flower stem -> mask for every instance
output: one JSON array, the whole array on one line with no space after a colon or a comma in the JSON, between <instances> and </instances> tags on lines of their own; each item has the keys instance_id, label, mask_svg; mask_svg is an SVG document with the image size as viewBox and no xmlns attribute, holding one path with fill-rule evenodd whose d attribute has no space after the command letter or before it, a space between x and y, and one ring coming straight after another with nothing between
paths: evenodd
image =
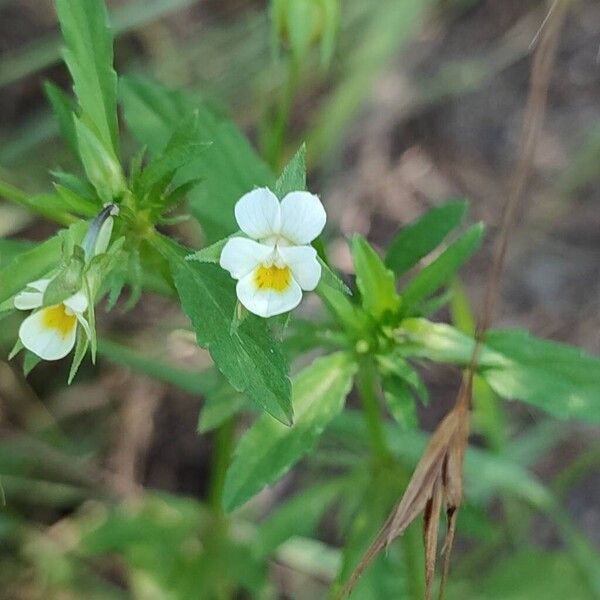
<instances>
[{"instance_id":1,"label":"flower stem","mask_svg":"<svg viewBox=\"0 0 600 600\"><path fill-rule=\"evenodd\" d=\"M274 120L269 130L267 139L265 152L267 161L272 168L278 171L281 165L282 157L290 118L299 77L299 67L293 59L288 59L287 66L286 80Z\"/></svg>"}]
</instances>

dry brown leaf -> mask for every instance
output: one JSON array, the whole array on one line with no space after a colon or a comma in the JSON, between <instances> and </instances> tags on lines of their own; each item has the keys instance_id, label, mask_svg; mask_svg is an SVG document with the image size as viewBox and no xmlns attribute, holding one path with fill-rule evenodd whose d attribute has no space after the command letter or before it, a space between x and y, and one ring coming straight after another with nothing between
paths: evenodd
<instances>
[{"instance_id":1,"label":"dry brown leaf","mask_svg":"<svg viewBox=\"0 0 600 600\"><path fill-rule=\"evenodd\" d=\"M427 503L424 514L424 535L425 557L425 575L426 587L425 596L426 600L430 600L432 594L433 580L435 572L440 514L443 496L442 481L439 477L435 483L431 499Z\"/></svg>"}]
</instances>

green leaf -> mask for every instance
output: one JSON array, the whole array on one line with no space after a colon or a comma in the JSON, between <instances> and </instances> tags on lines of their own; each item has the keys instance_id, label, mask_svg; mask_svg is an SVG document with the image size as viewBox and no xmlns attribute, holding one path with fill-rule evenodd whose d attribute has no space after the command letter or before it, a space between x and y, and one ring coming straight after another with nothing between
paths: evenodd
<instances>
[{"instance_id":1,"label":"green leaf","mask_svg":"<svg viewBox=\"0 0 600 600\"><path fill-rule=\"evenodd\" d=\"M62 208L69 212L88 218L93 218L100 211L101 207L100 203L92 201L79 195L75 192L68 188L56 183L54 186L56 191L62 202Z\"/></svg>"},{"instance_id":2,"label":"green leaf","mask_svg":"<svg viewBox=\"0 0 600 600\"><path fill-rule=\"evenodd\" d=\"M483 223L479 223L469 228L465 233L452 243L432 262L424 268L410 281L401 294L406 310L420 301L426 298L453 279L457 271L481 245L484 229Z\"/></svg>"},{"instance_id":3,"label":"green leaf","mask_svg":"<svg viewBox=\"0 0 600 600\"><path fill-rule=\"evenodd\" d=\"M316 484L302 491L276 508L268 518L260 524L256 540L253 545L256 555L263 560L267 558L284 542L292 537L301 536L306 537L312 535L318 523L330 505L343 490L343 480L337 480Z\"/></svg>"},{"instance_id":4,"label":"green leaf","mask_svg":"<svg viewBox=\"0 0 600 600\"><path fill-rule=\"evenodd\" d=\"M353 303L343 292L336 288L320 284L316 290L330 312L347 331L356 333L360 333L367 330L370 325L370 319L362 309Z\"/></svg>"},{"instance_id":5,"label":"green leaf","mask_svg":"<svg viewBox=\"0 0 600 600\"><path fill-rule=\"evenodd\" d=\"M231 238L238 237L246 237L240 230L238 232L193 253L187 256L186 260L196 261L206 263L219 264L221 254L224 247Z\"/></svg>"},{"instance_id":6,"label":"green leaf","mask_svg":"<svg viewBox=\"0 0 600 600\"><path fill-rule=\"evenodd\" d=\"M362 236L356 235L352 241L352 252L356 275L356 283L361 294L363 308L377 320L381 320L386 315L394 315L400 308L400 298L396 291L395 279L393 273L386 268L381 259L375 251Z\"/></svg>"},{"instance_id":7,"label":"green leaf","mask_svg":"<svg viewBox=\"0 0 600 600\"><path fill-rule=\"evenodd\" d=\"M302 144L294 156L286 166L276 182L274 191L277 197L281 200L287 194L294 191L302 191L306 189L306 168L305 164L306 148L305 144Z\"/></svg>"},{"instance_id":8,"label":"green leaf","mask_svg":"<svg viewBox=\"0 0 600 600\"><path fill-rule=\"evenodd\" d=\"M28 283L48 274L53 269L57 267L61 259L63 244L67 230L80 241L83 237L88 223L82 221L46 241L17 256L6 265L0 272L0 304L4 302L25 288Z\"/></svg>"},{"instance_id":9,"label":"green leaf","mask_svg":"<svg viewBox=\"0 0 600 600\"><path fill-rule=\"evenodd\" d=\"M118 131L116 97L117 77L113 67L113 37L109 26L106 8L103 0L56 0L56 6L65 45L64 58L73 79L75 93L81 109L81 117L98 138L106 149L118 156Z\"/></svg>"},{"instance_id":10,"label":"green leaf","mask_svg":"<svg viewBox=\"0 0 600 600\"><path fill-rule=\"evenodd\" d=\"M319 255L317 259L322 269L321 279L318 285L321 287L326 286L350 296L353 294L350 289L344 282L329 266Z\"/></svg>"},{"instance_id":11,"label":"green leaf","mask_svg":"<svg viewBox=\"0 0 600 600\"><path fill-rule=\"evenodd\" d=\"M186 116L192 115L194 108L194 103L179 90L171 90L158 83L139 77L122 76L119 81L119 96L124 112L124 118L128 128L139 143L147 148L152 156L158 156L166 146L174 130Z\"/></svg>"},{"instance_id":12,"label":"green leaf","mask_svg":"<svg viewBox=\"0 0 600 600\"><path fill-rule=\"evenodd\" d=\"M230 330L237 300L234 288L234 281L221 269L214 265L177 260L173 262L175 281L183 309L192 322L200 346L208 349L216 365L235 389L244 394L281 422L291 424L293 415L290 382L287 375L288 365L278 345L269 331L267 321L250 314L234 331Z\"/></svg>"},{"instance_id":13,"label":"green leaf","mask_svg":"<svg viewBox=\"0 0 600 600\"><path fill-rule=\"evenodd\" d=\"M78 146L74 123L75 105L72 99L68 96L57 86L51 82L47 81L44 85L44 90L58 121L60 132L69 147L76 156L78 156Z\"/></svg>"},{"instance_id":14,"label":"green leaf","mask_svg":"<svg viewBox=\"0 0 600 600\"><path fill-rule=\"evenodd\" d=\"M459 226L466 212L468 204L466 201L453 201L434 208L430 210L418 219L401 229L391 242L385 258L386 265L391 268L398 278L405 273L436 248L452 230Z\"/></svg>"},{"instance_id":15,"label":"green leaf","mask_svg":"<svg viewBox=\"0 0 600 600\"><path fill-rule=\"evenodd\" d=\"M482 375L497 393L504 398L515 398L532 404L559 417L574 418L585 421L600 422L600 359L587 353L580 349L556 342L536 338L525 331L513 330L498 330L488 332L485 342L487 346L506 357L510 364L501 367L494 365L482 371Z\"/></svg>"},{"instance_id":16,"label":"green leaf","mask_svg":"<svg viewBox=\"0 0 600 600\"><path fill-rule=\"evenodd\" d=\"M183 121L173 134L163 151L151 161L143 171L138 183L140 195L150 192L154 186L160 185L164 188L173 178L177 171L197 158L199 153L206 149L209 143L199 141L198 119L194 116Z\"/></svg>"},{"instance_id":17,"label":"green leaf","mask_svg":"<svg viewBox=\"0 0 600 600\"><path fill-rule=\"evenodd\" d=\"M490 385L496 393L506 399L516 399L529 403L558 417L579 419L594 422L600 422L600 405L597 400L600 394L600 359L574 347L559 343L540 339L520 330L495 330L488 333L482 346L479 362L479 373ZM430 322L424 319L405 319L397 331L399 343L397 348L406 356L426 358L438 362L456 363L464 367L470 363L474 343L472 338L445 324Z\"/></svg>"},{"instance_id":18,"label":"green leaf","mask_svg":"<svg viewBox=\"0 0 600 600\"><path fill-rule=\"evenodd\" d=\"M486 600L490 598L500 598L504 600L557 600L565 598L582 599L595 597L586 588L572 557L565 553L544 551L530 547L524 548L500 561L494 563L490 571L485 573L479 587L486 592L467 594L473 600ZM458 596L449 594L450 599ZM460 597L465 597L462 593Z\"/></svg>"},{"instance_id":19,"label":"green leaf","mask_svg":"<svg viewBox=\"0 0 600 600\"><path fill-rule=\"evenodd\" d=\"M420 398L423 403L427 404L429 400L428 390L417 371L405 360L395 352L393 350L391 353L375 356L380 370L385 374L391 374L405 381L414 391Z\"/></svg>"},{"instance_id":20,"label":"green leaf","mask_svg":"<svg viewBox=\"0 0 600 600\"><path fill-rule=\"evenodd\" d=\"M100 337L98 341L98 352L102 356L118 365L125 366L156 379L170 384L193 395L202 395L211 384L214 376L210 370L195 372L180 368L174 367L157 358L146 356L127 346Z\"/></svg>"},{"instance_id":21,"label":"green leaf","mask_svg":"<svg viewBox=\"0 0 600 600\"><path fill-rule=\"evenodd\" d=\"M119 162L113 150L106 147L99 137L85 124L84 120L75 118L75 127L80 157L86 174L101 199L105 202L112 202L114 198L121 196L126 189L126 182Z\"/></svg>"},{"instance_id":22,"label":"green leaf","mask_svg":"<svg viewBox=\"0 0 600 600\"><path fill-rule=\"evenodd\" d=\"M295 377L293 383L293 404L296 417L294 427L288 428L265 416L260 417L239 442L225 480L224 503L226 510L230 511L244 503L266 486L272 484L283 475L308 452L312 450L327 424L342 410L346 396L350 390L356 365L348 354L340 352L316 360Z\"/></svg>"},{"instance_id":23,"label":"green leaf","mask_svg":"<svg viewBox=\"0 0 600 600\"><path fill-rule=\"evenodd\" d=\"M236 391L218 371L214 368L215 382L211 388L204 391L204 403L200 412L197 429L199 433L205 433L213 430L219 427L233 416L244 410L255 408L248 401L245 396Z\"/></svg>"},{"instance_id":24,"label":"green leaf","mask_svg":"<svg viewBox=\"0 0 600 600\"><path fill-rule=\"evenodd\" d=\"M234 215L234 205L241 196L256 187L266 186L272 188L276 180L269 168L258 156L245 137L229 119L217 114L206 105L182 94L171 92L158 84L142 79L125 78L122 83L122 98L127 123L140 142L148 146L151 154L156 155L163 149L169 138L171 131L195 111L198 119L199 143L211 142L210 146L183 170L183 175L202 179L201 183L190 192L189 199L192 214L196 217L202 226L208 242L212 243L238 230Z\"/></svg>"},{"instance_id":25,"label":"green leaf","mask_svg":"<svg viewBox=\"0 0 600 600\"><path fill-rule=\"evenodd\" d=\"M414 429L418 424L415 401L410 385L404 380L391 373L382 377L382 386L386 403L393 417L402 429Z\"/></svg>"},{"instance_id":26,"label":"green leaf","mask_svg":"<svg viewBox=\"0 0 600 600\"><path fill-rule=\"evenodd\" d=\"M35 247L37 243L24 240L19 240L0 238L0 269L1 269L8 265L15 258L21 254Z\"/></svg>"}]
</instances>

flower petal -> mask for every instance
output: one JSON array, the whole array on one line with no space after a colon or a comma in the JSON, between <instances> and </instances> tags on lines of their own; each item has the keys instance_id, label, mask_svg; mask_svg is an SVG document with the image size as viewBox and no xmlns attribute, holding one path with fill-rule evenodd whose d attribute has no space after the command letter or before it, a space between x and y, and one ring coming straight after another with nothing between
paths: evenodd
<instances>
[{"instance_id":1,"label":"flower petal","mask_svg":"<svg viewBox=\"0 0 600 600\"><path fill-rule=\"evenodd\" d=\"M317 259L317 251L311 246L283 246L278 248L278 251L286 265L291 269L294 278L303 290L310 291L315 289L321 277L321 266Z\"/></svg>"},{"instance_id":2,"label":"flower petal","mask_svg":"<svg viewBox=\"0 0 600 600\"><path fill-rule=\"evenodd\" d=\"M273 248L249 239L240 237L234 237L227 241L221 253L220 260L220 266L230 272L233 278L240 279L252 271L261 263L267 259L273 252Z\"/></svg>"},{"instance_id":3,"label":"flower petal","mask_svg":"<svg viewBox=\"0 0 600 600\"><path fill-rule=\"evenodd\" d=\"M43 293L38 291L23 291L15 296L14 301L14 305L16 309L21 310L29 310L40 307L43 302Z\"/></svg>"},{"instance_id":4,"label":"flower petal","mask_svg":"<svg viewBox=\"0 0 600 600\"><path fill-rule=\"evenodd\" d=\"M40 307L43 302L43 295L51 280L48 278L44 278L28 283L25 289L16 295L14 299L14 305L17 310L29 310Z\"/></svg>"},{"instance_id":5,"label":"flower petal","mask_svg":"<svg viewBox=\"0 0 600 600\"><path fill-rule=\"evenodd\" d=\"M108 247L112 233L113 225L113 216L108 216L100 228L98 235L95 242L94 250L93 252L94 256L105 253Z\"/></svg>"},{"instance_id":6,"label":"flower petal","mask_svg":"<svg viewBox=\"0 0 600 600\"><path fill-rule=\"evenodd\" d=\"M281 223L280 234L296 245L308 244L322 232L326 222L326 213L320 200L316 195L303 191L296 191L286 195L281 203Z\"/></svg>"},{"instance_id":7,"label":"flower petal","mask_svg":"<svg viewBox=\"0 0 600 600\"><path fill-rule=\"evenodd\" d=\"M63 334L58 328L50 328L45 324L44 317L45 308L33 313L24 320L19 330L19 337L23 346L44 360L57 360L67 355L72 349L75 343L77 324L76 319L73 319L73 325Z\"/></svg>"},{"instance_id":8,"label":"flower petal","mask_svg":"<svg viewBox=\"0 0 600 600\"><path fill-rule=\"evenodd\" d=\"M238 282L236 287L236 291L239 301L251 312L262 317L270 317L287 312L298 306L302 298L302 292L300 287L293 277L287 290L281 292L271 289L264 290L256 288L255 273L251 272Z\"/></svg>"},{"instance_id":9,"label":"flower petal","mask_svg":"<svg viewBox=\"0 0 600 600\"><path fill-rule=\"evenodd\" d=\"M52 280L51 278L41 278L43 279L36 280L27 284L27 286L36 290L43 293L47 288L49 284Z\"/></svg>"},{"instance_id":10,"label":"flower petal","mask_svg":"<svg viewBox=\"0 0 600 600\"><path fill-rule=\"evenodd\" d=\"M279 232L280 222L280 206L279 201L275 195L267 188L258 188L242 196L235 205L235 217L242 231L252 238L257 240L269 237L275 235Z\"/></svg>"},{"instance_id":11,"label":"flower petal","mask_svg":"<svg viewBox=\"0 0 600 600\"><path fill-rule=\"evenodd\" d=\"M75 294L64 300L63 303L73 314L82 314L87 310L88 306L88 300L86 294L82 291L80 291Z\"/></svg>"}]
</instances>

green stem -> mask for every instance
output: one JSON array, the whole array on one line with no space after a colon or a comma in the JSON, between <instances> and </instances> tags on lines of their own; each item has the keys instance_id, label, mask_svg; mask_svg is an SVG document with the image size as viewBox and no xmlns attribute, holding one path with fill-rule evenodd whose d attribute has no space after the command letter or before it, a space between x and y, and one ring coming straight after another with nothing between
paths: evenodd
<instances>
[{"instance_id":1,"label":"green stem","mask_svg":"<svg viewBox=\"0 0 600 600\"><path fill-rule=\"evenodd\" d=\"M62 225L68 225L78 220L74 217L64 212L55 210L47 205L48 200L52 197L51 193L43 198L43 202L39 203L34 200L35 196L31 197L21 190L14 186L0 179L0 196L9 201L25 208L52 221L56 222Z\"/></svg>"},{"instance_id":2,"label":"green stem","mask_svg":"<svg viewBox=\"0 0 600 600\"><path fill-rule=\"evenodd\" d=\"M296 93L299 76L299 71L298 66L293 59L289 59L287 65L287 71L286 80L282 95L279 103L275 120L272 127L270 127L266 143L266 158L268 163L274 170L278 171L281 165L286 136L293 105L294 98Z\"/></svg>"},{"instance_id":3,"label":"green stem","mask_svg":"<svg viewBox=\"0 0 600 600\"><path fill-rule=\"evenodd\" d=\"M377 393L377 378L375 366L371 360L366 360L361 363L356 380L357 389L361 399L363 412L368 431L374 457L379 461L385 463L390 462L391 454L385 437L385 433L380 416L379 401Z\"/></svg>"},{"instance_id":4,"label":"green stem","mask_svg":"<svg viewBox=\"0 0 600 600\"><path fill-rule=\"evenodd\" d=\"M223 515L222 500L224 483L227 469L229 465L233 448L235 429L235 419L228 419L216 432L214 439L213 455L209 493L209 502L215 513L219 515Z\"/></svg>"},{"instance_id":5,"label":"green stem","mask_svg":"<svg viewBox=\"0 0 600 600\"><path fill-rule=\"evenodd\" d=\"M372 360L363 360L356 381L357 389L362 402L363 413L367 426L374 458L380 464L388 464L395 462L387 441L379 407L377 370ZM415 600L422 600L424 593L424 574L421 537L417 523L413 524L405 532L401 539L408 580L409 596ZM410 471L396 462L395 468L403 481L404 490L410 481Z\"/></svg>"}]
</instances>

